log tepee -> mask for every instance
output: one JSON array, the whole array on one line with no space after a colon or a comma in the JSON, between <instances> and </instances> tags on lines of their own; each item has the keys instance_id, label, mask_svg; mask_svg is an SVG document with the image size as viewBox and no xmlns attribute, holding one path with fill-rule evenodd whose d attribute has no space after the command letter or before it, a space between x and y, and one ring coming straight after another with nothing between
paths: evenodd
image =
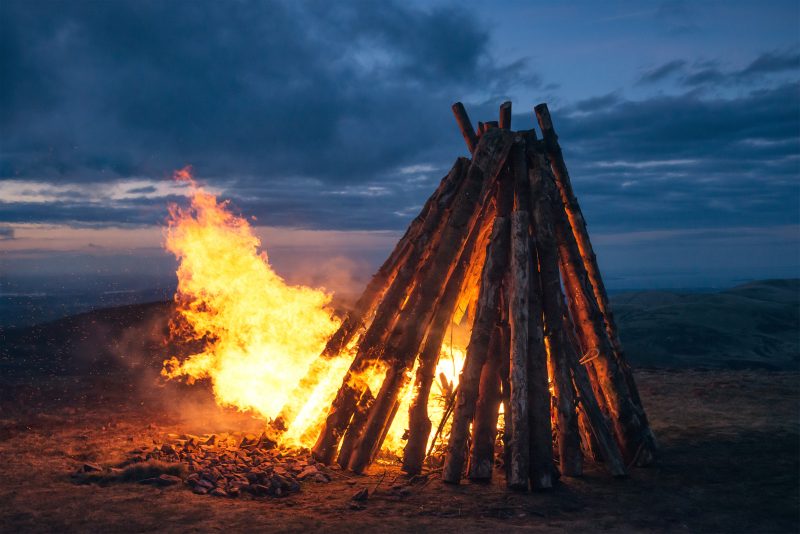
<instances>
[{"instance_id":1,"label":"log tepee","mask_svg":"<svg viewBox=\"0 0 800 534\"><path fill-rule=\"evenodd\" d=\"M472 327L452 411L452 422L442 472L444 481L457 484L461 479L484 480L492 476L499 412L503 408L506 484L513 489L547 489L558 476L580 476L584 458L602 461L613 476L624 476L630 466L652 462L656 446L629 366L626 362L595 255L546 104L534 107L542 138L534 130L511 131L511 102L501 104L499 120L480 124L476 133L461 102L452 108L472 159L458 158L357 302L321 355L323 360L354 344L356 353L312 451L318 460L362 472L374 460L399 407L399 394L414 380L402 469L411 475L421 472L433 426L427 412L428 400L446 330L463 295L472 295ZM378 362L386 371L381 387L375 392L354 377Z\"/></svg>"}]
</instances>

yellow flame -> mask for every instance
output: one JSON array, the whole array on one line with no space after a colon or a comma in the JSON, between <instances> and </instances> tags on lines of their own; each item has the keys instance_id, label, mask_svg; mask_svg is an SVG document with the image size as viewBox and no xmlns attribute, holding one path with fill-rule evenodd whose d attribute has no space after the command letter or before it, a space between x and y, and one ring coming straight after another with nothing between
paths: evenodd
<instances>
[{"instance_id":1,"label":"yellow flame","mask_svg":"<svg viewBox=\"0 0 800 534\"><path fill-rule=\"evenodd\" d=\"M303 399L282 439L287 444L312 447L329 407L353 358L355 341L339 355L320 364L318 358L327 340L338 328L339 322L330 306L331 294L322 289L288 285L272 268L258 238L246 220L231 213L227 202L220 202L196 183L187 168L175 173L176 179L188 182L191 189L189 208L171 205L164 247L179 259L176 301L178 318L171 326L173 335L204 342L202 350L183 359L173 357L165 361L162 373L167 378L183 377L190 383L200 379L210 379L217 404L251 412L267 420L275 419L289 399ZM429 413L435 429L445 409L444 392L438 376L443 373L451 388L455 386L464 355L463 350L444 346L437 371L437 380L429 400ZM402 403L384 444L383 450L398 452L404 445L403 435L408 425L408 408L412 393L410 386L402 397ZM356 379L364 381L377 393L384 370L377 365ZM311 367L317 374L303 392L296 389Z\"/></svg>"}]
</instances>

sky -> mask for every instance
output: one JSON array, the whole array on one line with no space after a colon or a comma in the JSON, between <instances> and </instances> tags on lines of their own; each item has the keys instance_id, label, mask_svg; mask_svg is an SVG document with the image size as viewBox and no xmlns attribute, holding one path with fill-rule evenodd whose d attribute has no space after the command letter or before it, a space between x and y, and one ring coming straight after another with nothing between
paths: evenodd
<instances>
[{"instance_id":1,"label":"sky","mask_svg":"<svg viewBox=\"0 0 800 534\"><path fill-rule=\"evenodd\" d=\"M547 101L608 287L613 289L726 286L752 278L800 277L800 5L795 1L478 2L324 1L88 1L2 0L0 8L0 289L79 286L96 277L134 284L174 284L174 260L161 247L168 203L185 203L186 189L170 179L175 170L190 164L199 180L253 222L278 272L291 281L354 289L378 266L457 157L468 155L450 110L452 102L463 101L473 121L495 119L501 102L512 99L514 129L533 128L532 106Z\"/></svg>"}]
</instances>

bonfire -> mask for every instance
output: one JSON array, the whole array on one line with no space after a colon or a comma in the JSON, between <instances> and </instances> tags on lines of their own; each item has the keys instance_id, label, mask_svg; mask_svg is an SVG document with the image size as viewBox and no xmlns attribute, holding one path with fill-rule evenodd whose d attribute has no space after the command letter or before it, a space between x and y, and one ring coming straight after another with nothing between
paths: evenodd
<instances>
[{"instance_id":1,"label":"bonfire","mask_svg":"<svg viewBox=\"0 0 800 534\"><path fill-rule=\"evenodd\" d=\"M551 488L559 476L580 476L585 459L603 462L613 476L624 476L630 466L651 463L656 445L624 354L583 218L546 105L534 109L541 131L511 131L511 103L501 105L499 120L478 124L477 133L460 102L452 107L472 159L458 159L354 305L345 314L336 314L326 290L288 284L274 272L249 223L196 183L186 169L176 175L193 189L189 208L172 207L165 245L179 259L176 316L171 324L173 337L200 342L203 349L185 358L172 357L165 362L163 373L167 378L209 379L218 403L255 414L264 420L264 432L257 443L311 450L311 464L332 465L361 474L375 461L395 457L409 476L437 468L446 482L491 479L496 464L503 466L508 487L518 490Z\"/></svg>"}]
</instances>

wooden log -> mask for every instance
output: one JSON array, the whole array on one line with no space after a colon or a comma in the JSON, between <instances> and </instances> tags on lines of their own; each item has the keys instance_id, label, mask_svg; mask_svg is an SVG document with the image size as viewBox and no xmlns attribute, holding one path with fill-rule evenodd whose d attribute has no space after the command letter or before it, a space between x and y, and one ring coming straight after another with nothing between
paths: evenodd
<instances>
[{"instance_id":1,"label":"wooden log","mask_svg":"<svg viewBox=\"0 0 800 534\"><path fill-rule=\"evenodd\" d=\"M410 292L414 279L421 267L438 246L445 226L444 215L450 212L451 206L462 193L463 185L471 165L470 161L459 157L450 172L453 177L449 180L459 186L448 190L448 194L443 194L432 206L430 214L425 218L419 233L413 242L414 246L405 261L401 264L393 281L378 305L373 320L360 340L357 353L334 400L312 451L313 456L319 461L328 464L333 460L341 438L355 410L358 401L367 387L359 381L359 376L367 370L375 360L382 358L382 349L389 331Z\"/></svg>"},{"instance_id":2,"label":"wooden log","mask_svg":"<svg viewBox=\"0 0 800 534\"><path fill-rule=\"evenodd\" d=\"M572 232L561 202L556 192L554 180L548 169L539 167L545 176L542 182L544 188L553 188L552 202L554 227L565 285L578 331L586 346L597 351L597 356L588 363L593 369L597 380L595 395L600 390L611 418L615 436L625 459L630 461L634 459L644 439L644 430L631 399L625 378L617 364L604 327L601 313L598 308Z\"/></svg>"},{"instance_id":3,"label":"wooden log","mask_svg":"<svg viewBox=\"0 0 800 534\"><path fill-rule=\"evenodd\" d=\"M343 437L342 442L337 459L337 462L341 467L346 468L355 445L362 432L367 419L368 412L374 402L374 397L370 391L366 390L363 394L358 403L354 414Z\"/></svg>"},{"instance_id":4,"label":"wooden log","mask_svg":"<svg viewBox=\"0 0 800 534\"><path fill-rule=\"evenodd\" d=\"M530 173L531 191L530 200L540 279L544 320L544 332L548 347L552 371L553 393L555 398L558 452L561 475L574 477L582 474L582 459L575 398L570 367L567 358L569 339L563 327L563 318L566 312L563 302L557 246L553 227L552 200L547 196L548 192L542 185L542 173L533 168Z\"/></svg>"},{"instance_id":5,"label":"wooden log","mask_svg":"<svg viewBox=\"0 0 800 534\"><path fill-rule=\"evenodd\" d=\"M510 350L508 346L510 339L510 328L507 318L503 318L499 326L502 331L502 339L504 344L501 348L501 355L503 355L500 365L501 389L501 399L503 410L503 431L501 436L503 447L503 466L506 479L508 479L510 466L512 425L510 402L510 386L509 377L510 363L508 355ZM507 284L506 282L500 296L502 300L500 307L507 316Z\"/></svg>"},{"instance_id":6,"label":"wooden log","mask_svg":"<svg viewBox=\"0 0 800 534\"><path fill-rule=\"evenodd\" d=\"M632 372L625 356L607 294L579 203L573 189L569 175L547 105L543 103L534 108L543 136L544 144L566 213L569 221L600 312L603 317L604 324L617 364L626 380L632 403L642 426L643 441L639 448L637 461L639 465L647 465L653 461L657 447L655 437L650 428Z\"/></svg>"},{"instance_id":7,"label":"wooden log","mask_svg":"<svg viewBox=\"0 0 800 534\"><path fill-rule=\"evenodd\" d=\"M478 121L477 136L478 138L484 133L486 129L485 127L485 123Z\"/></svg>"},{"instance_id":8,"label":"wooden log","mask_svg":"<svg viewBox=\"0 0 800 534\"><path fill-rule=\"evenodd\" d=\"M584 457L592 460L596 462L603 462L603 455L600 449L599 443L592 430L592 424L585 408L581 402L576 387L576 396L578 419L578 424ZM575 355L583 354L580 351L580 343L576 334L568 309L569 307L562 301L562 307L566 310L562 317L562 321L563 329L567 337L567 341ZM602 413L603 405L598 402L597 397L593 394L594 399ZM588 368L584 367L588 377ZM608 427L607 421L605 426Z\"/></svg>"},{"instance_id":9,"label":"wooden log","mask_svg":"<svg viewBox=\"0 0 800 534\"><path fill-rule=\"evenodd\" d=\"M570 367L579 405L586 415L587 421L592 430L593 443L610 473L616 477L623 477L627 475L625 463L608 422L599 405L591 384L587 367L580 363L578 353L572 340L568 338L567 350L566 355ZM565 319L565 323L569 321L568 315Z\"/></svg>"},{"instance_id":10,"label":"wooden log","mask_svg":"<svg viewBox=\"0 0 800 534\"><path fill-rule=\"evenodd\" d=\"M452 110L470 154L474 152L478 144L478 140L468 115L462 103L461 102L457 102L452 105Z\"/></svg>"},{"instance_id":11,"label":"wooden log","mask_svg":"<svg viewBox=\"0 0 800 534\"><path fill-rule=\"evenodd\" d=\"M391 409L398 395L407 383L409 372L433 317L433 313L457 264L462 251L473 228L477 224L482 208L493 190L495 178L504 164L513 140L509 133L498 130L497 134L483 136L477 148L463 187L453 206L442 235L440 246L434 251L430 260L422 266L421 273L386 344L386 352L394 361L372 408L363 433L349 464L349 468L357 473L363 472L370 460L376 447L380 447L379 438L386 426L391 424Z\"/></svg>"},{"instance_id":12,"label":"wooden log","mask_svg":"<svg viewBox=\"0 0 800 534\"><path fill-rule=\"evenodd\" d=\"M501 400L500 381L500 365L503 358L508 359L508 353L501 352L506 343L502 340L503 330L499 325L494 328L490 340L488 357L481 372L479 384L479 390L473 424L473 437L468 472L468 479L475 481L486 481L491 480L494 464L494 456L497 433L497 423Z\"/></svg>"},{"instance_id":13,"label":"wooden log","mask_svg":"<svg viewBox=\"0 0 800 534\"><path fill-rule=\"evenodd\" d=\"M339 328L328 341L320 356L312 362L306 374L292 392L279 414L271 423L272 429L278 433L285 431L297 415L299 409L303 404L302 399L317 382L329 365L328 360L339 355L352 340L355 335L364 325L366 319L374 312L378 302L393 282L401 266L409 260L416 242L427 228L439 225L443 214L442 204L446 204L453 198L461 183L461 179L468 164L468 159L459 158L450 172L441 181L435 192L429 197L420 213L412 222L387 259L374 275L352 309L345 315Z\"/></svg>"},{"instance_id":14,"label":"wooden log","mask_svg":"<svg viewBox=\"0 0 800 534\"><path fill-rule=\"evenodd\" d=\"M483 255L480 249L485 248L495 214L494 204L490 202L483 205L481 216L474 226L455 269L449 279L444 293L439 301L422 349L420 353L414 386L415 394L409 408L409 438L404 450L402 470L411 475L421 472L426 453L426 447L432 427L432 423L428 415L428 400L447 327L451 325L459 297L465 290L465 284L469 283L468 272L472 270L476 261L482 261Z\"/></svg>"},{"instance_id":15,"label":"wooden log","mask_svg":"<svg viewBox=\"0 0 800 534\"><path fill-rule=\"evenodd\" d=\"M498 128L500 126L499 125L498 121L489 121L485 123L485 128L487 131L494 128Z\"/></svg>"},{"instance_id":16,"label":"wooden log","mask_svg":"<svg viewBox=\"0 0 800 534\"><path fill-rule=\"evenodd\" d=\"M530 222L527 190L524 186L527 182L524 146L520 139L515 145L511 152L514 186L514 209L511 215L511 242L509 308L510 338L510 402L512 425L510 468L507 483L510 488L518 490L527 490L530 472L529 394L528 373L529 359L530 285L531 263L530 236ZM548 399L546 412L549 419L549 399ZM547 441L552 442L549 435Z\"/></svg>"},{"instance_id":17,"label":"wooden log","mask_svg":"<svg viewBox=\"0 0 800 534\"><path fill-rule=\"evenodd\" d=\"M445 483L460 483L464 464L469 427L473 419L479 387L479 379L487 354L491 333L498 319L498 308L503 279L507 269L510 244L510 212L513 201L513 186L509 175L504 175L499 181L497 211L482 273L479 301L463 367L459 377L459 386L442 477Z\"/></svg>"},{"instance_id":18,"label":"wooden log","mask_svg":"<svg viewBox=\"0 0 800 534\"><path fill-rule=\"evenodd\" d=\"M500 105L499 114L499 127L503 129L510 130L511 128L511 116L512 104L509 100Z\"/></svg>"}]
</instances>

